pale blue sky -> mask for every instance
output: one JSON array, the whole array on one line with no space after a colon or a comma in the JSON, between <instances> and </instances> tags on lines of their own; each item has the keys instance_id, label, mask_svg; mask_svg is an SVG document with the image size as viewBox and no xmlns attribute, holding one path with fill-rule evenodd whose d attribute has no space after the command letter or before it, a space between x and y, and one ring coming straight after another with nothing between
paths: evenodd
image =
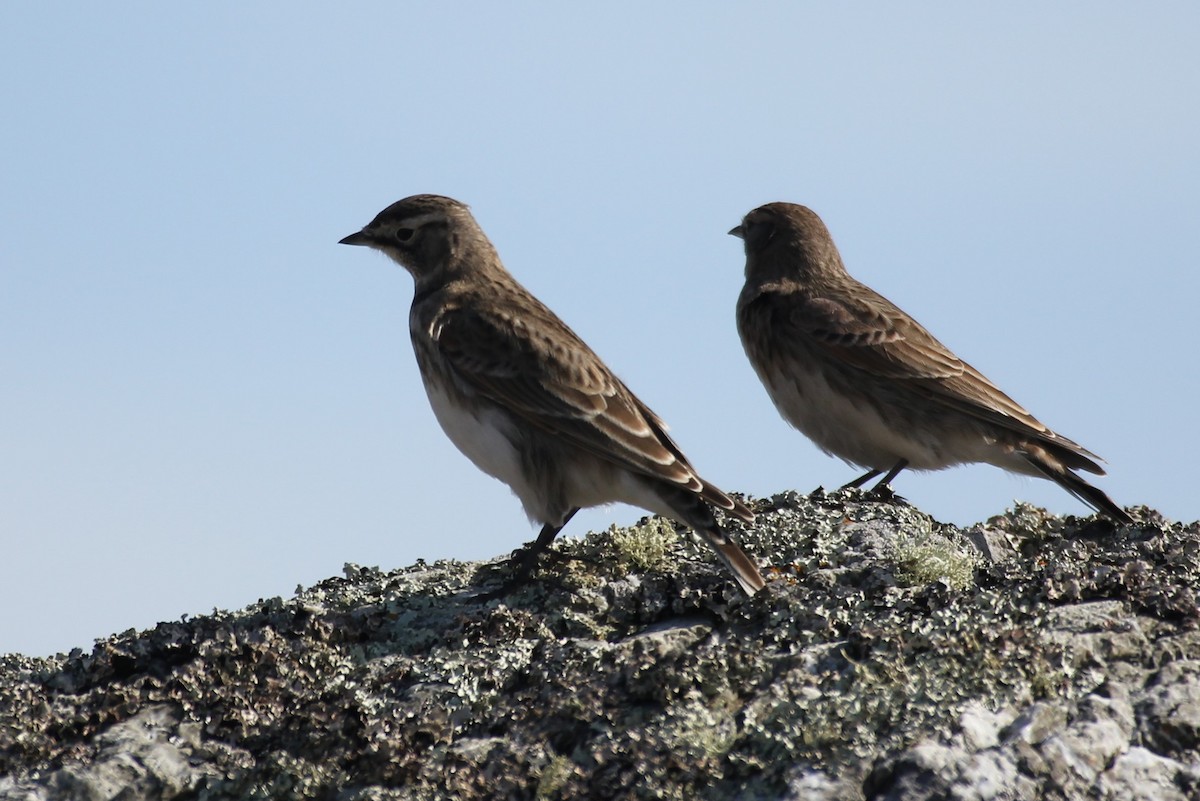
<instances>
[{"instance_id":1,"label":"pale blue sky","mask_svg":"<svg viewBox=\"0 0 1200 801\"><path fill-rule=\"evenodd\" d=\"M1178 520L1198 518L1192 464L1200 383L1194 341L1200 176L1200 5L1075 2L1003 4L604 3L593 13L555 4L9 4L0 27L0 150L0 526L0 650L39 655L90 644L94 637L281 594L340 572L344 561L394 568L421 558L486 558L511 551L535 534L508 489L481 474L445 440L427 407L407 338L410 277L380 255L335 244L396 199L426 191L469 202L513 274L565 318L666 421L700 472L723 488L760 495L843 484L857 471L821 453L779 419L743 356L732 318L743 264L740 242L724 234L751 208L776 199L805 203L825 217L852 273L890 297L1047 423L1107 458L1111 474L1097 482L1122 504L1147 504ZM1021 499L1073 514L1084 508L1055 486L979 466L900 478L896 489L940 521L981 521ZM635 521L642 512L617 506L578 515L569 533Z\"/></svg>"}]
</instances>

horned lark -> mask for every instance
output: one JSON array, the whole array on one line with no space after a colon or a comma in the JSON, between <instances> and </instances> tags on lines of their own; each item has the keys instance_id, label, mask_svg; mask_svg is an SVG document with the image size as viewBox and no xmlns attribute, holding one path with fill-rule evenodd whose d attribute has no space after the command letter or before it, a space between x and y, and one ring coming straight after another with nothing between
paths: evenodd
<instances>
[{"instance_id":1,"label":"horned lark","mask_svg":"<svg viewBox=\"0 0 1200 801\"><path fill-rule=\"evenodd\" d=\"M755 564L716 522L713 505L749 522L755 518L746 506L701 478L666 431L664 422L640 401L575 333L506 271L495 249L464 204L445 196L415 195L392 204L358 232L341 239L342 244L365 245L383 252L410 272L416 287L410 314L410 332L420 373L435 415L448 437L478 468L509 485L531 519L544 525L519 562L512 583L522 581L567 521L581 508L621 501L675 519L699 532L733 573L741 588L751 595L765 584Z\"/></svg>"},{"instance_id":2,"label":"horned lark","mask_svg":"<svg viewBox=\"0 0 1200 801\"><path fill-rule=\"evenodd\" d=\"M825 224L805 206L776 202L753 210L729 233L745 240L746 282L737 304L737 324L747 355L781 415L826 452L870 471L845 486L858 486L887 471L875 489L884 490L902 469L935 470L962 463L985 462L1013 472L1048 478L1091 507L1122 524L1133 520L1102 491L1084 481L1075 471L1104 474L1095 454L1045 426L968 364L957 357L905 312L848 274Z\"/></svg>"}]
</instances>

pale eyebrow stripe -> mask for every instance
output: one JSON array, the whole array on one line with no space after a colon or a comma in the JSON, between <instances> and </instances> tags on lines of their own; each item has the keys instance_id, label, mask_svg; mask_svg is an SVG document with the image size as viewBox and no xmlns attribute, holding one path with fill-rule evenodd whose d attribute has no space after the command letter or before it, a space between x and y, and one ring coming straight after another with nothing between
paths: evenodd
<instances>
[{"instance_id":1,"label":"pale eyebrow stripe","mask_svg":"<svg viewBox=\"0 0 1200 801\"><path fill-rule=\"evenodd\" d=\"M426 213L415 217L409 217L397 222L407 227L417 228L431 222L441 221L444 222L446 218L443 213L434 211Z\"/></svg>"}]
</instances>

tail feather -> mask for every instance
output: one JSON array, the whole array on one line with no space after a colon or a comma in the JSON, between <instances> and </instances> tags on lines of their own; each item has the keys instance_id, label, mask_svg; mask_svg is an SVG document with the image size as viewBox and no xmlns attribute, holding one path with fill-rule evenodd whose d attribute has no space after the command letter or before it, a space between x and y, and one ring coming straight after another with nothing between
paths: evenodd
<instances>
[{"instance_id":1,"label":"tail feather","mask_svg":"<svg viewBox=\"0 0 1200 801\"><path fill-rule=\"evenodd\" d=\"M745 505L706 483L703 494L696 494L682 488L661 484L657 487L660 497L674 512L671 516L683 523L702 536L733 575L739 585L748 595L752 595L765 586L765 580L760 573L757 565L717 523L711 504L727 510L748 522L754 520L754 515Z\"/></svg>"},{"instance_id":2,"label":"tail feather","mask_svg":"<svg viewBox=\"0 0 1200 801\"><path fill-rule=\"evenodd\" d=\"M707 482L703 482L703 486L700 492L700 496L710 503L732 514L747 523L754 523L755 515L743 502L731 497L721 490Z\"/></svg>"},{"instance_id":3,"label":"tail feather","mask_svg":"<svg viewBox=\"0 0 1200 801\"><path fill-rule=\"evenodd\" d=\"M1057 484L1079 500L1098 512L1104 514L1119 524L1130 525L1134 523L1133 518L1113 501L1105 492L1091 485L1067 468L1058 468L1033 453L1024 453L1024 458L1044 476Z\"/></svg>"},{"instance_id":4,"label":"tail feather","mask_svg":"<svg viewBox=\"0 0 1200 801\"><path fill-rule=\"evenodd\" d=\"M747 595L753 595L764 587L766 583L756 564L737 544L729 535L715 527L701 532L707 542L732 573L738 584Z\"/></svg>"},{"instance_id":5,"label":"tail feather","mask_svg":"<svg viewBox=\"0 0 1200 801\"><path fill-rule=\"evenodd\" d=\"M1066 438L1056 434L1054 439L1049 439L1038 443L1063 465L1066 470L1082 470L1097 475L1105 475L1107 471L1097 462L1103 460L1099 457Z\"/></svg>"}]
</instances>

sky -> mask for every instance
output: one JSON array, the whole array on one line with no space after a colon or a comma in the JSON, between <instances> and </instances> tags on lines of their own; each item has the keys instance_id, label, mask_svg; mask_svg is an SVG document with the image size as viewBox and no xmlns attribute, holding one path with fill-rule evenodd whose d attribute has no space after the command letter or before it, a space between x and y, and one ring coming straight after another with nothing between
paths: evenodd
<instances>
[{"instance_id":1,"label":"sky","mask_svg":"<svg viewBox=\"0 0 1200 801\"><path fill-rule=\"evenodd\" d=\"M290 594L355 564L397 568L421 559L485 559L509 553L536 535L508 488L477 471L442 435L423 395L406 329L412 279L380 254L336 244L391 202L414 193L444 193L470 204L513 275L563 317L662 418L704 478L754 496L842 485L860 471L823 454L779 418L743 354L733 319L744 263L740 241L725 234L752 208L777 199L807 204L826 220L852 274L888 296L1050 426L1106 458L1110 473L1096 482L1122 505L1147 505L1178 521L1200 518L1191 469L1200 381L1194 331L1200 192L1200 5L1192 3L606 3L584 10L578 4L172 3L9 4L0 37L0 538L0 651L38 656L83 647L108 634ZM966 526L1023 500L1073 515L1087 509L1051 483L972 466L898 478L896 490L938 520ZM642 511L619 505L578 514L567 535L637 521Z\"/></svg>"}]
</instances>

